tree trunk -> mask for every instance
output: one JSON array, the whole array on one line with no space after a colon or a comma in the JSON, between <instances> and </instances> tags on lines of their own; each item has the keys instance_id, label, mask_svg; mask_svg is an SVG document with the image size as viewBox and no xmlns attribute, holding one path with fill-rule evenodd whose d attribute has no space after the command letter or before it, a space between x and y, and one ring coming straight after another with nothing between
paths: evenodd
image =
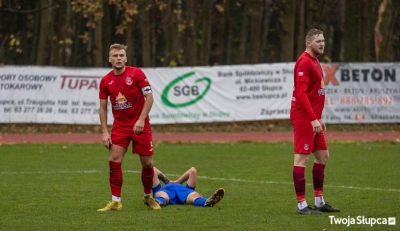
<instances>
[{"instance_id":1,"label":"tree trunk","mask_svg":"<svg viewBox=\"0 0 400 231\"><path fill-rule=\"evenodd\" d=\"M146 10L146 7L140 7L139 18L139 23L142 36L142 65L145 67L150 67L152 66L151 61L151 52L150 54L151 48L151 44L150 19L149 10ZM146 5L146 2L142 4Z\"/></svg>"},{"instance_id":2,"label":"tree trunk","mask_svg":"<svg viewBox=\"0 0 400 231\"><path fill-rule=\"evenodd\" d=\"M305 11L305 4L304 0L295 0L294 3L297 7L296 19L295 30L295 34L296 38L294 47L293 48L294 52L292 60L296 60L299 55L304 52L305 48L305 38L307 31L306 33L305 22L306 18ZM307 30L308 30L312 28L307 28Z\"/></svg>"},{"instance_id":3,"label":"tree trunk","mask_svg":"<svg viewBox=\"0 0 400 231\"><path fill-rule=\"evenodd\" d=\"M104 61L102 54L103 54L103 21L101 17L100 19L99 19L95 21L96 25L96 27L94 30L94 44L92 54L93 52L94 58L94 66L96 67L100 67L104 66L102 65ZM102 6L101 10L104 11L104 9Z\"/></svg>"},{"instance_id":4,"label":"tree trunk","mask_svg":"<svg viewBox=\"0 0 400 231\"><path fill-rule=\"evenodd\" d=\"M211 30L212 32L211 23L211 19L213 7L213 1L211 0L204 0L204 3L202 7L202 14L201 14L203 17L201 21L202 21L202 45L200 50L199 65L209 65L210 52L211 42Z\"/></svg>"},{"instance_id":5,"label":"tree trunk","mask_svg":"<svg viewBox=\"0 0 400 231\"><path fill-rule=\"evenodd\" d=\"M263 0L254 0L250 2L252 3L249 10L250 22L250 36L249 34L250 50L249 57L250 63L254 64L259 63L260 59L260 54L263 50L260 50L261 40L260 42L262 31L262 18L263 4Z\"/></svg>"},{"instance_id":6,"label":"tree trunk","mask_svg":"<svg viewBox=\"0 0 400 231\"><path fill-rule=\"evenodd\" d=\"M238 62L241 64L248 63L246 60L246 49L248 33L248 20L249 4L247 1L244 5L243 14L242 13L240 18L241 18L240 22L241 26L240 33L240 42L239 49Z\"/></svg>"},{"instance_id":7,"label":"tree trunk","mask_svg":"<svg viewBox=\"0 0 400 231\"><path fill-rule=\"evenodd\" d=\"M272 13L270 9L272 5L272 1L270 0L266 0L264 4L265 4L263 11L263 15L262 28L261 40L260 51L261 51L260 62L267 62L267 56L265 51L267 50L268 42L268 38L270 25L271 21Z\"/></svg>"},{"instance_id":8,"label":"tree trunk","mask_svg":"<svg viewBox=\"0 0 400 231\"><path fill-rule=\"evenodd\" d=\"M196 10L196 3L193 1L188 1L187 4L188 4L186 12L188 23L186 33L187 33L186 38L186 43L185 54L186 58L185 60L185 64L190 66L194 66L198 65L197 50L198 45L197 42L197 33L198 27L197 18L199 17Z\"/></svg>"},{"instance_id":9,"label":"tree trunk","mask_svg":"<svg viewBox=\"0 0 400 231\"><path fill-rule=\"evenodd\" d=\"M300 44L299 34L295 34L295 24L300 32L302 25L296 25L296 22L301 23L304 19L301 14L301 10L298 10L299 14L296 21L296 0L288 0L286 6L286 11L282 16L281 20L283 27L283 33L281 33L281 44L280 60L284 62L291 62L295 60L295 53L297 59L297 53L298 52L294 53L295 49L294 50L296 41L299 48ZM303 40L303 49L304 47L304 38Z\"/></svg>"},{"instance_id":10,"label":"tree trunk","mask_svg":"<svg viewBox=\"0 0 400 231\"><path fill-rule=\"evenodd\" d=\"M111 15L110 11L116 7L114 6L109 6L108 2L104 1L102 6L103 8L104 14L101 25L102 25L102 33L103 31L102 38L102 53L98 54L101 55L103 61L102 62L102 66L107 67L109 66L109 60L108 62L109 52L109 48L111 44L111 38L113 34L113 30L114 31L111 19Z\"/></svg>"},{"instance_id":11,"label":"tree trunk","mask_svg":"<svg viewBox=\"0 0 400 231\"><path fill-rule=\"evenodd\" d=\"M226 38L225 57L225 64L230 65L232 64L232 46L234 41L233 40L233 17L231 3L229 2L227 2L226 7L225 19L227 31L226 34Z\"/></svg>"},{"instance_id":12,"label":"tree trunk","mask_svg":"<svg viewBox=\"0 0 400 231\"><path fill-rule=\"evenodd\" d=\"M37 54L36 65L45 65L47 54L47 47L48 43L49 25L48 10L42 10L40 14L40 20L39 39L37 49ZM47 0L40 0L40 3L41 7L47 6Z\"/></svg>"},{"instance_id":13,"label":"tree trunk","mask_svg":"<svg viewBox=\"0 0 400 231\"><path fill-rule=\"evenodd\" d=\"M358 30L358 20L357 18L359 17L358 13L360 5L359 2L355 1L346 1L345 10L345 19L346 23L344 25L344 60L342 61L349 62L353 62L358 60L358 58L359 42L358 37L359 39Z\"/></svg>"}]
</instances>

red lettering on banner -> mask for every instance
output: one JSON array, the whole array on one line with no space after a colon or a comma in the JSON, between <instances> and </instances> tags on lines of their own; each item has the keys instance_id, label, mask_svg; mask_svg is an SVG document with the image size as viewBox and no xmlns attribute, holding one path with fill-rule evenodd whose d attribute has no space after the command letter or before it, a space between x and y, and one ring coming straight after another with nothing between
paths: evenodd
<instances>
[{"instance_id":1,"label":"red lettering on banner","mask_svg":"<svg viewBox=\"0 0 400 231\"><path fill-rule=\"evenodd\" d=\"M354 119L360 121L365 120L365 115L363 114L355 114Z\"/></svg>"},{"instance_id":2,"label":"red lettering on banner","mask_svg":"<svg viewBox=\"0 0 400 231\"><path fill-rule=\"evenodd\" d=\"M338 67L338 65L333 65L329 66L325 65L322 65L322 67L325 73L325 76L324 81L325 85L329 85L328 84L331 80L332 84L333 85L339 85L339 83L334 75Z\"/></svg>"},{"instance_id":3,"label":"red lettering on banner","mask_svg":"<svg viewBox=\"0 0 400 231\"><path fill-rule=\"evenodd\" d=\"M92 88L96 90L98 89L98 83L97 81L101 79L101 77L97 77L79 76L61 76L62 80L61 87L61 89L70 89L72 90L77 89L82 90L80 89L84 88L88 90L92 89Z\"/></svg>"}]
</instances>

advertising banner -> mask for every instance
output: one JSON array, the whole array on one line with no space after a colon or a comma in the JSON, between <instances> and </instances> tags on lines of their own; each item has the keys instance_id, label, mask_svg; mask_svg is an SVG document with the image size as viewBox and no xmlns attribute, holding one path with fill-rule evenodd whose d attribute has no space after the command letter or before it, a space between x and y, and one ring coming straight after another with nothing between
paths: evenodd
<instances>
[{"instance_id":1,"label":"advertising banner","mask_svg":"<svg viewBox=\"0 0 400 231\"><path fill-rule=\"evenodd\" d=\"M325 76L325 88L326 100L323 118L327 123L345 124L346 123L400 123L400 63L343 63L336 64L322 65Z\"/></svg>"},{"instance_id":2,"label":"advertising banner","mask_svg":"<svg viewBox=\"0 0 400 231\"><path fill-rule=\"evenodd\" d=\"M149 116L152 124L246 121L280 119L288 119L293 87L293 73L294 63L278 63L274 64L241 65L229 66L158 68L142 68L153 88L154 103ZM2 66L0 70L0 123L47 123L70 124L99 124L99 106L98 91L101 78L111 70L110 68L70 68L27 66ZM344 63L340 64L322 64L325 77L326 104L322 118L327 123L399 123L400 108L398 104L400 100L399 64L391 63ZM107 120L110 125L113 121L110 109Z\"/></svg>"}]
</instances>

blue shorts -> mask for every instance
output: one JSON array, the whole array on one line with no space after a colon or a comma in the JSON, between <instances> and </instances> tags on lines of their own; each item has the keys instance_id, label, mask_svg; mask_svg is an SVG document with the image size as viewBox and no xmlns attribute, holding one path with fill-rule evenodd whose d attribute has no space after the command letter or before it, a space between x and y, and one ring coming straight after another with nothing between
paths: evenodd
<instances>
[{"instance_id":1,"label":"blue shorts","mask_svg":"<svg viewBox=\"0 0 400 231\"><path fill-rule=\"evenodd\" d=\"M169 204L185 204L187 198L190 193L195 192L194 190L186 187L178 183L170 183L165 185L158 191L162 191L164 192L168 195L169 199Z\"/></svg>"}]
</instances>

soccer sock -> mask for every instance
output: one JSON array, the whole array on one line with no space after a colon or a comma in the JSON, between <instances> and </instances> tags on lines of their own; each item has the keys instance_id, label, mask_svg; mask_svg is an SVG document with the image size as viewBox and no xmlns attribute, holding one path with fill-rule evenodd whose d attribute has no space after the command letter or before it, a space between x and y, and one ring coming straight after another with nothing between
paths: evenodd
<instances>
[{"instance_id":1,"label":"soccer sock","mask_svg":"<svg viewBox=\"0 0 400 231\"><path fill-rule=\"evenodd\" d=\"M307 207L308 207L308 205L306 201L301 201L303 202L298 202L298 209L302 210L303 209Z\"/></svg>"},{"instance_id":2,"label":"soccer sock","mask_svg":"<svg viewBox=\"0 0 400 231\"><path fill-rule=\"evenodd\" d=\"M314 200L315 198L315 203L314 204L318 207L323 207L321 206L325 205L325 200L324 202L323 196L319 197L315 197Z\"/></svg>"},{"instance_id":3,"label":"soccer sock","mask_svg":"<svg viewBox=\"0 0 400 231\"><path fill-rule=\"evenodd\" d=\"M162 197L156 197L155 199L159 201L163 204L166 205L166 200Z\"/></svg>"},{"instance_id":4,"label":"soccer sock","mask_svg":"<svg viewBox=\"0 0 400 231\"><path fill-rule=\"evenodd\" d=\"M122 172L121 163L117 162L109 161L110 174L109 181L111 190L112 198L114 201L119 199L119 202L121 199L121 190L123 181L123 177Z\"/></svg>"},{"instance_id":5,"label":"soccer sock","mask_svg":"<svg viewBox=\"0 0 400 231\"><path fill-rule=\"evenodd\" d=\"M149 168L143 168L142 166L141 178L144 189L144 194L146 195L150 195L152 190L153 181L154 171L153 167Z\"/></svg>"},{"instance_id":6,"label":"soccer sock","mask_svg":"<svg viewBox=\"0 0 400 231\"><path fill-rule=\"evenodd\" d=\"M315 205L319 207L323 206L325 203L323 199L323 191L324 177L324 173L325 165L314 163L312 171L313 179L314 192L315 200Z\"/></svg>"},{"instance_id":7,"label":"soccer sock","mask_svg":"<svg viewBox=\"0 0 400 231\"><path fill-rule=\"evenodd\" d=\"M195 199L194 202L194 206L204 206L207 199L203 197L199 197Z\"/></svg>"},{"instance_id":8,"label":"soccer sock","mask_svg":"<svg viewBox=\"0 0 400 231\"><path fill-rule=\"evenodd\" d=\"M112 196L112 201L116 202L120 202L121 201L121 197L117 197L113 195Z\"/></svg>"},{"instance_id":9,"label":"soccer sock","mask_svg":"<svg viewBox=\"0 0 400 231\"><path fill-rule=\"evenodd\" d=\"M305 175L305 168L303 167L297 166L293 166L293 179L296 195L297 200L299 209L304 209L302 208L307 207L307 203L305 201L305 188L306 184Z\"/></svg>"}]
</instances>

